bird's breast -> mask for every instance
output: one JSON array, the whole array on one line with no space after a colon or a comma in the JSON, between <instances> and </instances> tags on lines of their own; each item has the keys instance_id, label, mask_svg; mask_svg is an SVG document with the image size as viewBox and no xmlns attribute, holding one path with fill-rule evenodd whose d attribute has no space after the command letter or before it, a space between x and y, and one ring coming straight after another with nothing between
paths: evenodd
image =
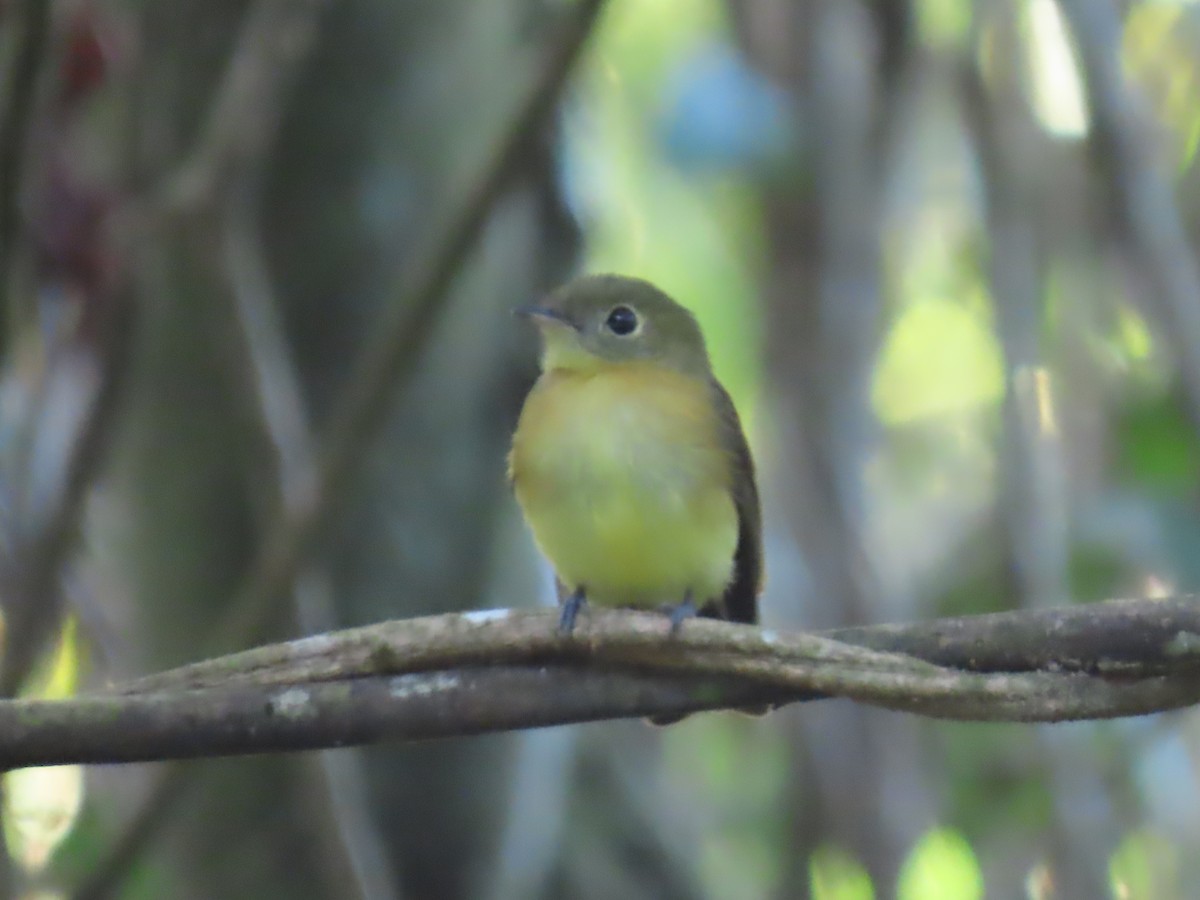
<instances>
[{"instance_id":1,"label":"bird's breast","mask_svg":"<svg viewBox=\"0 0 1200 900\"><path fill-rule=\"evenodd\" d=\"M512 466L516 485L530 477L546 489L609 493L619 485L667 496L687 492L696 485L729 485L728 461L719 441L719 431L708 385L700 380L651 365L624 365L607 372L586 375L552 372L542 376L527 400L514 440Z\"/></svg>"},{"instance_id":2,"label":"bird's breast","mask_svg":"<svg viewBox=\"0 0 1200 900\"><path fill-rule=\"evenodd\" d=\"M729 579L738 523L730 492L730 459L722 444L710 387L705 381L658 367L628 364L588 375L553 372L543 375L527 399L515 437L510 463L515 491L538 542L568 585L587 584L590 596L599 602L643 604L678 601L683 591L696 591L698 601L717 596Z\"/></svg>"}]
</instances>

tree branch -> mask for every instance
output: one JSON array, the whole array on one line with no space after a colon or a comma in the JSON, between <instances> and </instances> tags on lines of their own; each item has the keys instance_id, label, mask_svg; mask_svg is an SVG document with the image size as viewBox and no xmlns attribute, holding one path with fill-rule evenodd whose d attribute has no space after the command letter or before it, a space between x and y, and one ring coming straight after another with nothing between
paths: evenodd
<instances>
[{"instance_id":1,"label":"tree branch","mask_svg":"<svg viewBox=\"0 0 1200 900\"><path fill-rule=\"evenodd\" d=\"M221 200L229 183L245 170L252 170L265 156L286 107L282 100L287 96L301 64L307 56L316 37L318 21L329 0L259 0L249 9L202 132L189 156L163 185L158 200L174 212L192 211Z\"/></svg>"},{"instance_id":2,"label":"tree branch","mask_svg":"<svg viewBox=\"0 0 1200 900\"><path fill-rule=\"evenodd\" d=\"M844 697L876 706L941 718L976 721L1049 721L1126 716L1178 708L1200 702L1200 605L1192 598L1111 602L1050 611L1018 612L804 635L695 619L672 637L662 616L628 611L591 611L570 639L557 635L555 610L502 610L395 621L271 645L165 672L104 692L61 701L0 701L0 769L63 763L109 763L337 747L385 739L414 740L623 717L656 715Z\"/></svg>"}]
</instances>

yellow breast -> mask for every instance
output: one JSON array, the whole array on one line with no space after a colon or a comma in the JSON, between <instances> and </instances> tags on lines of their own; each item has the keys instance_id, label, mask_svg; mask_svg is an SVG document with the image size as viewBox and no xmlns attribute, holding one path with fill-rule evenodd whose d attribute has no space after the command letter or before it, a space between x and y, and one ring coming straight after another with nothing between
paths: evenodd
<instances>
[{"instance_id":1,"label":"yellow breast","mask_svg":"<svg viewBox=\"0 0 1200 900\"><path fill-rule=\"evenodd\" d=\"M698 606L721 595L730 579L739 523L730 490L731 460L722 445L709 385L705 381L647 363L625 363L586 373L555 371L544 374L528 397L514 438L510 466L515 492L539 546L568 588L584 587L591 602L601 605L648 607L678 603L689 590Z\"/></svg>"}]
</instances>

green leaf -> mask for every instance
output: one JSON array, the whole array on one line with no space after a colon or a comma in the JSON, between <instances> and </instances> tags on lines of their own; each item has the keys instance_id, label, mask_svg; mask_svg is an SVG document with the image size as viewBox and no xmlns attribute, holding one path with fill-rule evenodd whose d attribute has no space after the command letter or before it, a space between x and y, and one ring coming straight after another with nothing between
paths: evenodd
<instances>
[{"instance_id":1,"label":"green leaf","mask_svg":"<svg viewBox=\"0 0 1200 900\"><path fill-rule=\"evenodd\" d=\"M814 900L874 900L875 895L870 877L854 857L837 847L827 845L818 848L812 855L810 862L811 893Z\"/></svg>"},{"instance_id":2,"label":"green leaf","mask_svg":"<svg viewBox=\"0 0 1200 900\"><path fill-rule=\"evenodd\" d=\"M982 875L970 844L957 830L942 828L928 831L912 850L904 864L899 875L897 897L901 900L981 900L984 895Z\"/></svg>"}]
</instances>

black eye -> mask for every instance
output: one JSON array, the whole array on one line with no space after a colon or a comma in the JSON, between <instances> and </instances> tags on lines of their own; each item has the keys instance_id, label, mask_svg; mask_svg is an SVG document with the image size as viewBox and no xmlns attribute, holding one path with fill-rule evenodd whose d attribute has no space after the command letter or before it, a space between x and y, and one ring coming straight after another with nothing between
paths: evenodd
<instances>
[{"instance_id":1,"label":"black eye","mask_svg":"<svg viewBox=\"0 0 1200 900\"><path fill-rule=\"evenodd\" d=\"M639 324L637 315L634 310L626 306L617 306L610 311L605 324L610 331L619 336L626 336L634 332Z\"/></svg>"}]
</instances>

